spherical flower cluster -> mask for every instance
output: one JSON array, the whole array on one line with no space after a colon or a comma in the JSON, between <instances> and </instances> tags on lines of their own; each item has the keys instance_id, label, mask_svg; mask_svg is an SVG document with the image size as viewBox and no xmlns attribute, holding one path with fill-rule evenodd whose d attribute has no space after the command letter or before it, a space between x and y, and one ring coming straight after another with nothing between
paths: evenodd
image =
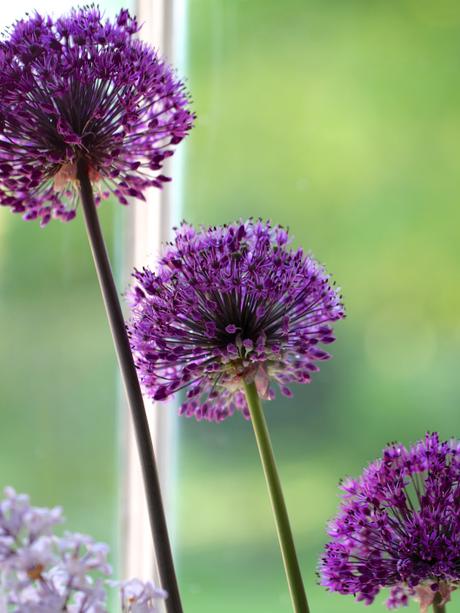
<instances>
[{"instance_id":1,"label":"spherical flower cluster","mask_svg":"<svg viewBox=\"0 0 460 613\"><path fill-rule=\"evenodd\" d=\"M331 522L329 533L331 538L320 563L322 582L329 590L352 595L370 605L382 587L391 587L388 609L407 605L411 596L418 600L422 612L426 612L436 598L440 605L445 604L460 581L460 441L454 440L441 443L437 434L427 434L424 439L408 449L400 444L393 444L384 450L382 458L368 466L358 480L348 479L342 485L342 503L337 517Z\"/></svg>"},{"instance_id":2,"label":"spherical flower cluster","mask_svg":"<svg viewBox=\"0 0 460 613\"><path fill-rule=\"evenodd\" d=\"M170 245L160 262L158 274L146 269L133 273L136 281L131 293L132 313L129 334L142 385L154 400L163 400L183 388L188 388L186 401L181 406L181 414L211 421L220 421L238 410L247 418L249 414L243 390L244 383L255 382L259 393L264 398L273 398L274 392L270 385L270 379L278 383L283 394L290 396L289 383L309 383L312 372L319 370L315 362L331 357L317 344L334 342L330 323L345 316L338 290L332 287L329 276L318 262L301 250L290 250L288 232L267 222L249 220L220 227L195 229L185 223L177 230L174 243Z\"/></svg>"},{"instance_id":3,"label":"spherical flower cluster","mask_svg":"<svg viewBox=\"0 0 460 613\"><path fill-rule=\"evenodd\" d=\"M67 16L56 20L36 14L15 24L0 43L0 204L24 215L27 220L39 218L44 225L53 217L68 221L75 216L78 193L76 187L77 165L83 163L96 189L96 201L113 193L122 204L127 204L129 197L143 198L143 192L150 186L160 187L169 178L159 173L165 160L191 128L194 117L188 108L190 98L172 70L150 46L134 38L139 29L136 20L123 9L113 23L103 18L98 8L93 6L74 10Z\"/></svg>"},{"instance_id":4,"label":"spherical flower cluster","mask_svg":"<svg viewBox=\"0 0 460 613\"><path fill-rule=\"evenodd\" d=\"M104 578L110 575L111 569L107 561L108 551L107 545L95 542L91 537L76 533L66 533L59 538L53 531L63 520L61 508L52 509L32 507L27 496L18 494L11 488L6 488L4 499L0 501L0 611L13 613L108 613L106 585L114 583ZM155 613L159 599L165 598L166 594L149 583L145 584L137 580L119 584L123 613Z\"/></svg>"}]
</instances>

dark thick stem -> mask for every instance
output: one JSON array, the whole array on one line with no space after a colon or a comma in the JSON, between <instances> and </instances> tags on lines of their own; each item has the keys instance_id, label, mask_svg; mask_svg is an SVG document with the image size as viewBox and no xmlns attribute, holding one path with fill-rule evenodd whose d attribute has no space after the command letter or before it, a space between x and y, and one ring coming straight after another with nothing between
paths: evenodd
<instances>
[{"instance_id":1,"label":"dark thick stem","mask_svg":"<svg viewBox=\"0 0 460 613\"><path fill-rule=\"evenodd\" d=\"M439 604L442 602L442 598L439 592L437 592L434 599L433 604L433 609L434 613L446 613L446 605L442 604Z\"/></svg>"},{"instance_id":2,"label":"dark thick stem","mask_svg":"<svg viewBox=\"0 0 460 613\"><path fill-rule=\"evenodd\" d=\"M310 613L296 552L288 515L269 434L258 393L254 383L247 383L245 387L245 393L261 461L265 476L271 502L280 546L294 613Z\"/></svg>"},{"instance_id":3,"label":"dark thick stem","mask_svg":"<svg viewBox=\"0 0 460 613\"><path fill-rule=\"evenodd\" d=\"M89 177L87 163L80 161L77 167L77 178L79 182L81 198L87 232L112 335L133 421L143 474L145 490L159 573L162 586L168 593L166 608L169 613L182 613L182 608L162 501L159 479L142 395L134 363L117 292L95 205L92 187Z\"/></svg>"}]
</instances>

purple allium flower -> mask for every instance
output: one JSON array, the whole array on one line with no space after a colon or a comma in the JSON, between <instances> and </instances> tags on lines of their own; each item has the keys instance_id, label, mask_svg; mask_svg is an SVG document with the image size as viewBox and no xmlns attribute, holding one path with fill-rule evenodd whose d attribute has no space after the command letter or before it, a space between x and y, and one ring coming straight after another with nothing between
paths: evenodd
<instances>
[{"instance_id":1,"label":"purple allium flower","mask_svg":"<svg viewBox=\"0 0 460 613\"><path fill-rule=\"evenodd\" d=\"M391 587L388 609L407 605L410 597L417 599L423 612L432 604L437 593L442 604L448 601L451 593L460 583L460 440L440 441L437 434L427 434L424 439L408 449L400 444L392 444L384 450L382 458L369 465L358 480L348 479L342 485L342 501L338 515L330 524L329 534L332 540L328 543L320 564L322 582L329 590L352 595L370 605L382 587Z\"/></svg>"},{"instance_id":2,"label":"purple allium flower","mask_svg":"<svg viewBox=\"0 0 460 613\"><path fill-rule=\"evenodd\" d=\"M329 276L318 262L301 251L288 248L288 232L280 226L273 227L267 222L250 220L220 227L195 229L184 223L176 232L175 240L160 261L158 274L146 269L133 273L137 281L131 293L133 310L129 333L141 381L146 392L156 400L162 400L188 386L187 397L181 408L181 414L217 422L239 410L248 418L249 414L243 390L243 382L255 382L260 396L273 399L274 392L270 385L270 379L278 383L283 394L290 396L289 383L308 383L312 372L319 370L315 362L331 357L317 344L334 342L330 323L345 316L338 291L331 286Z\"/></svg>"},{"instance_id":3,"label":"purple allium flower","mask_svg":"<svg viewBox=\"0 0 460 613\"><path fill-rule=\"evenodd\" d=\"M96 189L96 202L113 193L122 204L127 204L129 197L143 198L143 192L150 186L161 187L168 178L159 173L163 163L191 128L194 116L188 108L189 99L184 87L172 70L148 44L134 38L140 27L125 9L120 12L114 22L103 18L98 8L92 6L74 10L67 16L56 20L36 14L14 24L0 45L0 204L24 215L27 220L39 218L43 226L53 217L66 221L74 218L78 197L75 178L78 160L86 161L90 178Z\"/></svg>"}]
</instances>

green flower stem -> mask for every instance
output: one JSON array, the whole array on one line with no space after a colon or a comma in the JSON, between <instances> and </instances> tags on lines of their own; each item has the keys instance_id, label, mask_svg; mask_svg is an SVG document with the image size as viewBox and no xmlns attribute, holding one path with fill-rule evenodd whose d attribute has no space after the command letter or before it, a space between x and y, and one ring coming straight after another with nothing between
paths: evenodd
<instances>
[{"instance_id":1,"label":"green flower stem","mask_svg":"<svg viewBox=\"0 0 460 613\"><path fill-rule=\"evenodd\" d=\"M111 331L132 417L142 469L146 496L157 564L160 577L161 585L168 593L165 605L168 613L183 613L174 566L161 494L159 478L142 395L134 363L117 292L95 205L93 192L86 162L80 160L77 166L77 179L80 185L81 200L88 236Z\"/></svg>"},{"instance_id":2,"label":"green flower stem","mask_svg":"<svg viewBox=\"0 0 460 613\"><path fill-rule=\"evenodd\" d=\"M441 596L438 591L435 596L433 604L433 609L434 613L446 613L446 605L444 605L440 604L442 600Z\"/></svg>"},{"instance_id":3,"label":"green flower stem","mask_svg":"<svg viewBox=\"0 0 460 613\"><path fill-rule=\"evenodd\" d=\"M258 448L268 488L274 516L293 608L296 613L309 613L309 608L295 548L288 515L274 456L269 434L258 393L254 383L246 383L245 392Z\"/></svg>"}]
</instances>

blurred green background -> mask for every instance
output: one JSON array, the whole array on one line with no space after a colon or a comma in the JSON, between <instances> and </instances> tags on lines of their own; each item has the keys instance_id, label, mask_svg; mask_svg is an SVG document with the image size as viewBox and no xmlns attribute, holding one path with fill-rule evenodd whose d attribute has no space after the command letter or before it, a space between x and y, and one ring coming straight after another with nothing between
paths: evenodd
<instances>
[{"instance_id":1,"label":"blurred green background","mask_svg":"<svg viewBox=\"0 0 460 613\"><path fill-rule=\"evenodd\" d=\"M416 441L427 429L458 437L460 318L459 264L460 6L452 0L284 0L187 0L186 72L199 120L186 145L183 185L183 216L194 223L221 223L240 217L261 216L289 226L297 244L313 251L343 288L348 318L336 326L338 340L331 348L335 359L323 365L310 386L296 387L294 397L265 404L313 613L366 610L350 598L332 596L316 585L315 567L326 538L325 527L337 508L339 477L358 474L389 440ZM31 494L36 504L64 504L70 529L89 532L116 547L118 442L117 391L115 360L80 216L67 226L54 221L45 230L0 210L0 412L0 487L10 484ZM290 607L267 496L250 425L238 416L218 426L178 419L177 467L174 486L175 540L186 613L288 613ZM106 234L112 237L112 253L117 254L127 210L106 205L101 208Z\"/></svg>"},{"instance_id":2,"label":"blurred green background","mask_svg":"<svg viewBox=\"0 0 460 613\"><path fill-rule=\"evenodd\" d=\"M184 217L195 223L213 224L257 215L289 226L297 244L311 250L326 265L342 288L349 318L336 325L337 341L331 348L335 359L325 364L310 386L296 387L294 397L265 404L313 612L364 611L351 597L332 596L316 585L315 567L326 538L325 525L337 509L339 477L357 474L390 440L415 441L427 430L439 430L443 436L459 435L460 293L458 281L460 261L459 154L460 130L460 5L453 0L326 0L188 0L187 74L199 120L186 145ZM219 426L185 421L181 425L178 491L180 568L186 608L190 613L289 612L290 607L264 483L250 425L238 416Z\"/></svg>"}]
</instances>

